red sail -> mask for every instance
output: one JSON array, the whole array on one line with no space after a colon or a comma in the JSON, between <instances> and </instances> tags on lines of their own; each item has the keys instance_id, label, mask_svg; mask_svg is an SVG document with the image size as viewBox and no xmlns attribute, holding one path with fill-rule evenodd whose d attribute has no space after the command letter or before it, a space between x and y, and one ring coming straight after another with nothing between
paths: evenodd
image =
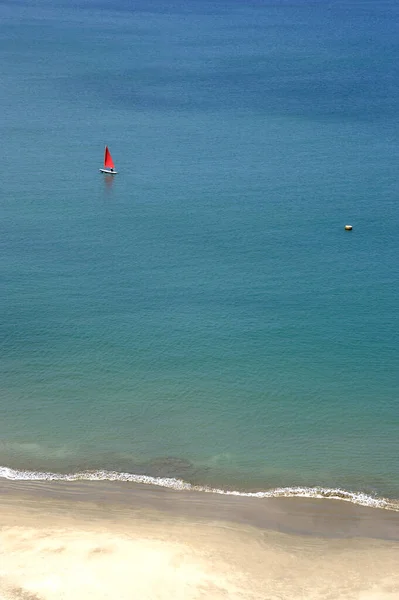
<instances>
[{"instance_id":1,"label":"red sail","mask_svg":"<svg viewBox=\"0 0 399 600\"><path fill-rule=\"evenodd\" d=\"M114 163L111 155L107 146L105 148L104 163L104 167L108 169L114 169Z\"/></svg>"}]
</instances>

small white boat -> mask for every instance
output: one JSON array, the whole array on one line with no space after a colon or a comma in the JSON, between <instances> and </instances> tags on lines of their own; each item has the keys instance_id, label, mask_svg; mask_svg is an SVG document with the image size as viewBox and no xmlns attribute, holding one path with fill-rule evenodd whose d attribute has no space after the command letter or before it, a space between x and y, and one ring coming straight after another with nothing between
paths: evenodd
<instances>
[{"instance_id":1,"label":"small white boat","mask_svg":"<svg viewBox=\"0 0 399 600\"><path fill-rule=\"evenodd\" d=\"M104 160L104 168L100 168L99 171L102 173L112 175L118 174L119 173L115 170L115 166L110 152L108 148L108 146L105 147Z\"/></svg>"}]
</instances>

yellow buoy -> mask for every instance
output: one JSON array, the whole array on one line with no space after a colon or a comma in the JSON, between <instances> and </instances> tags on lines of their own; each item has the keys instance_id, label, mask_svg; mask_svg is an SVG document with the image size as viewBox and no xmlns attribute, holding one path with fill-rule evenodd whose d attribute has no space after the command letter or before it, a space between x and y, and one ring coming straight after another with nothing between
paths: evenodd
<instances>
[{"instance_id":1,"label":"yellow buoy","mask_svg":"<svg viewBox=\"0 0 399 600\"><path fill-rule=\"evenodd\" d=\"M352 225L345 225L345 230L349 231L352 230Z\"/></svg>"}]
</instances>

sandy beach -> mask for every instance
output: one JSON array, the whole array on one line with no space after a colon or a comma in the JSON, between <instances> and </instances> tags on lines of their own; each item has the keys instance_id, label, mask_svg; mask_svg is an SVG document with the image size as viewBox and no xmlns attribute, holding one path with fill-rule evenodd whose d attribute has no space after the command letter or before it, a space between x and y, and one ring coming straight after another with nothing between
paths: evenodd
<instances>
[{"instance_id":1,"label":"sandy beach","mask_svg":"<svg viewBox=\"0 0 399 600\"><path fill-rule=\"evenodd\" d=\"M92 482L78 483L8 482L3 480L0 485L1 528L0 597L5 600L106 599L200 599L320 599L393 600L399 596L399 576L397 569L399 554L399 513L356 506L342 501L289 498L261 500L248 498L220 497L211 494L189 493L137 485Z\"/></svg>"}]
</instances>

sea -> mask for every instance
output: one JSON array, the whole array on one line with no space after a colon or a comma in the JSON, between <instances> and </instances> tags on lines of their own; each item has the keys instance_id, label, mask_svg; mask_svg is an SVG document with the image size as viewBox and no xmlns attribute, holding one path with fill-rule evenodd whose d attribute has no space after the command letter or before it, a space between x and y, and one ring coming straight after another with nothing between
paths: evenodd
<instances>
[{"instance_id":1,"label":"sea","mask_svg":"<svg viewBox=\"0 0 399 600\"><path fill-rule=\"evenodd\" d=\"M375 506L399 508L399 31L399 4L394 0L80 0L1 0L0 40L1 56L0 101L1 114L0 269L0 477L11 479L107 479L233 494L327 496ZM118 175L101 175L105 145L109 146Z\"/></svg>"}]
</instances>

